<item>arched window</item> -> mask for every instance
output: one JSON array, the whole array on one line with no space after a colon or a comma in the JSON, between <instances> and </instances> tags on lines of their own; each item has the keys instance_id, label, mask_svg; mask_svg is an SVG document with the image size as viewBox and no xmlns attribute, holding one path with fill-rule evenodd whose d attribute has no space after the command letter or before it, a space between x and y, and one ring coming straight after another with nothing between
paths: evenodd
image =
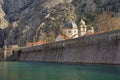
<instances>
[{"instance_id":1,"label":"arched window","mask_svg":"<svg viewBox=\"0 0 120 80\"><path fill-rule=\"evenodd\" d=\"M86 29L84 25L83 27L83 31L86 31Z\"/></svg>"},{"instance_id":2,"label":"arched window","mask_svg":"<svg viewBox=\"0 0 120 80\"><path fill-rule=\"evenodd\" d=\"M71 33L71 31L68 31L68 33Z\"/></svg>"},{"instance_id":3,"label":"arched window","mask_svg":"<svg viewBox=\"0 0 120 80\"><path fill-rule=\"evenodd\" d=\"M75 29L74 33L78 32L76 31Z\"/></svg>"}]
</instances>

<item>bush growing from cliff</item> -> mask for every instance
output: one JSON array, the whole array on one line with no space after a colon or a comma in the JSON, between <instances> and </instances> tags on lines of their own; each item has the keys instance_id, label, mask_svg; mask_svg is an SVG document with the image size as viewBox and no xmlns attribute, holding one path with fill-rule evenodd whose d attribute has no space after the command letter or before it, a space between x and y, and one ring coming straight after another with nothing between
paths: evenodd
<instances>
[{"instance_id":1,"label":"bush growing from cliff","mask_svg":"<svg viewBox=\"0 0 120 80\"><path fill-rule=\"evenodd\" d=\"M99 32L105 32L109 31L116 30L120 29L120 18L118 17L113 16L111 13L103 13L99 15L98 16L96 25L97 27Z\"/></svg>"}]
</instances>

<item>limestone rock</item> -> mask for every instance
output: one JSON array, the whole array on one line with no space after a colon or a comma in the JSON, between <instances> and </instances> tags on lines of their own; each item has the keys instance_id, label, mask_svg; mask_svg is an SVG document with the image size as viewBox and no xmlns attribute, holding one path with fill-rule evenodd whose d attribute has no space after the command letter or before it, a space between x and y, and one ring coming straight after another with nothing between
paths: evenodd
<instances>
[{"instance_id":1,"label":"limestone rock","mask_svg":"<svg viewBox=\"0 0 120 80\"><path fill-rule=\"evenodd\" d=\"M24 45L28 42L34 41L38 41L42 39L44 39L50 42L54 41L57 36L60 32L61 27L67 22L72 20L78 24L81 19L82 18L88 22L90 21L94 21L94 18L97 13L104 11L110 11L112 12L119 11L120 9L119 10L120 5L119 0L0 0L0 25L2 25L8 32L6 40L7 44L15 44ZM116 12L115 15L119 16L118 12ZM114 5L114 6L112 5L113 3Z\"/></svg>"},{"instance_id":2,"label":"limestone rock","mask_svg":"<svg viewBox=\"0 0 120 80\"><path fill-rule=\"evenodd\" d=\"M3 0L0 0L0 28L3 29L8 27L9 26L9 22L7 21L5 12L3 10L3 6L2 8L3 4Z\"/></svg>"}]
</instances>

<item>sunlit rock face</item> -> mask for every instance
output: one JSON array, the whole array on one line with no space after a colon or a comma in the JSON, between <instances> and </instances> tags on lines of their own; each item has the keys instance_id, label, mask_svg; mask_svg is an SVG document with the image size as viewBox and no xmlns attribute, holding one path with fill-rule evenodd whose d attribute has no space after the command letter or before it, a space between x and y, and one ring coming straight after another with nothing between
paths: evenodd
<instances>
[{"instance_id":1,"label":"sunlit rock face","mask_svg":"<svg viewBox=\"0 0 120 80\"><path fill-rule=\"evenodd\" d=\"M9 25L9 23L6 18L7 18L5 13L3 9L3 3L4 5L3 0L0 0L0 28L3 29L8 27Z\"/></svg>"},{"instance_id":2,"label":"sunlit rock face","mask_svg":"<svg viewBox=\"0 0 120 80\"><path fill-rule=\"evenodd\" d=\"M93 17L101 11L109 11L107 10L113 11L112 7L109 7L109 5L113 3L118 3L114 5L116 11L117 10L118 12L120 5L119 7L119 3L116 2L120 0L0 0L0 28L4 29L7 28L8 33L6 39L6 44L16 44L23 45L29 42L34 41L38 41L42 39L43 39L49 42L53 42L60 32L61 27L67 22L72 21L77 23L78 25L80 21L84 17L89 21L94 21L94 19ZM85 17L86 15L88 17ZM119 13L114 13L117 14Z\"/></svg>"},{"instance_id":3,"label":"sunlit rock face","mask_svg":"<svg viewBox=\"0 0 120 80\"><path fill-rule=\"evenodd\" d=\"M4 7L3 7L6 14L9 19L11 28L10 28L8 36L6 40L7 42L7 44L27 44L25 43L35 40L33 41L37 41L41 39L44 39L51 42L52 41L54 41L56 37L59 32L60 27L66 22L70 20L72 17L75 22L76 16L75 11L75 7L71 4L72 0L38 0L7 0L5 1L4 2ZM67 13L68 12L70 13ZM50 37L51 36L53 37Z\"/></svg>"}]
</instances>

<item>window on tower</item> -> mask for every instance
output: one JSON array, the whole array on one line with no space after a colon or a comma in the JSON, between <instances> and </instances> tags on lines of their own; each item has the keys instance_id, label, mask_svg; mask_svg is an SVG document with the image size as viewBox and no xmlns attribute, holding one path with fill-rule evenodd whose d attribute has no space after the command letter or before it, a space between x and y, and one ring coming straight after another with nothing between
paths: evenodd
<instances>
[{"instance_id":1,"label":"window on tower","mask_svg":"<svg viewBox=\"0 0 120 80\"><path fill-rule=\"evenodd\" d=\"M85 27L83 25L83 31L86 31Z\"/></svg>"}]
</instances>

